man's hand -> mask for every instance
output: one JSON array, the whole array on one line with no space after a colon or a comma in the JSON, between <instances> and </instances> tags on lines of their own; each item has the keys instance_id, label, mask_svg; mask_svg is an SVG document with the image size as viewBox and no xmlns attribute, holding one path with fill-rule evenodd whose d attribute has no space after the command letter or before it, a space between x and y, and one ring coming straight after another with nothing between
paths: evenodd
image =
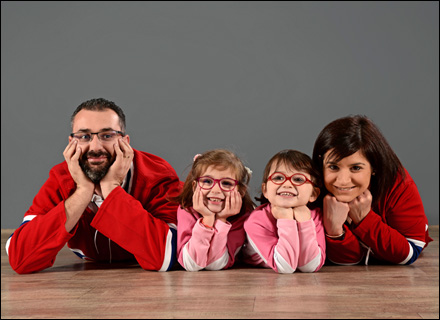
<instances>
[{"instance_id":1,"label":"man's hand","mask_svg":"<svg viewBox=\"0 0 440 320\"><path fill-rule=\"evenodd\" d=\"M95 188L94 184L83 172L79 164L79 160L83 151L78 146L76 139L72 139L64 151L63 154L68 166L69 171L76 185L76 190L69 198L65 200L64 207L65 205L66 220L65 227L67 232L71 231L77 223L86 208L91 201Z\"/></svg>"},{"instance_id":2,"label":"man's hand","mask_svg":"<svg viewBox=\"0 0 440 320\"><path fill-rule=\"evenodd\" d=\"M134 152L128 142L124 138L120 138L114 145L114 147L116 158L114 162L110 167L108 172L100 182L101 191L104 199L109 195L112 190L118 186L121 186L129 170L134 156Z\"/></svg>"},{"instance_id":3,"label":"man's hand","mask_svg":"<svg viewBox=\"0 0 440 320\"><path fill-rule=\"evenodd\" d=\"M82 149L78 146L78 142L76 139L72 139L64 150L63 155L67 163L69 171L77 187L75 188L91 192L90 200L93 194L95 187L94 183L85 175L81 168L79 164L79 160L82 154Z\"/></svg>"}]
</instances>

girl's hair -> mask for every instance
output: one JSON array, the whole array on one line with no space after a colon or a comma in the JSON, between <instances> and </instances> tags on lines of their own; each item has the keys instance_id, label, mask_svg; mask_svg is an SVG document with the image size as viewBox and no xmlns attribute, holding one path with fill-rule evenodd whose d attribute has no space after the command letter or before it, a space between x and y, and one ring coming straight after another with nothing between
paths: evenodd
<instances>
[{"instance_id":1,"label":"girl's hair","mask_svg":"<svg viewBox=\"0 0 440 320\"><path fill-rule=\"evenodd\" d=\"M248 184L251 177L250 170L246 168L241 160L231 151L224 149L214 149L216 150L211 150L195 157L193 164L184 184L183 189L180 195L171 199L175 202L177 202L185 209L193 206L192 197L193 199L193 184L198 177L202 176L209 166L213 166L222 170L231 167L236 174L236 179L239 183L237 186L243 200L241 210L239 214L227 219L233 220L247 212L253 211L254 205L248 191Z\"/></svg>"},{"instance_id":2,"label":"girl's hair","mask_svg":"<svg viewBox=\"0 0 440 320\"><path fill-rule=\"evenodd\" d=\"M279 152L272 157L267 164L264 170L262 182L263 184L267 183L273 165L277 168L283 164L287 167L310 174L311 180L315 185L316 187L321 188L321 180L319 172L315 167L313 163L311 158L307 155L299 151L290 149L286 149ZM262 192L260 198L254 198L262 204L268 203L270 201L264 196ZM309 206L314 206L311 202Z\"/></svg>"},{"instance_id":3,"label":"girl's hair","mask_svg":"<svg viewBox=\"0 0 440 320\"><path fill-rule=\"evenodd\" d=\"M330 150L328 159L337 162L359 151L363 154L369 162L375 174L371 176L370 191L373 197L373 201L372 206L378 210L379 203L383 204L384 199L395 183L398 174L400 174L404 180L405 174L402 164L376 125L370 119L365 116L359 115L345 117L335 120L327 125L320 133L315 142L313 153L313 161L319 170L323 175L324 162L324 155ZM320 198L324 197L327 192L322 192Z\"/></svg>"}]
</instances>

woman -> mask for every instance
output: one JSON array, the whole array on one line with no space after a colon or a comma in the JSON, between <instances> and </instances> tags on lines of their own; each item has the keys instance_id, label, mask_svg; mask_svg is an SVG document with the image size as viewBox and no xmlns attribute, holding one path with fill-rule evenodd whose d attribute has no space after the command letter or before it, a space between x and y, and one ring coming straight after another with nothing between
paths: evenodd
<instances>
[{"instance_id":1,"label":"woman","mask_svg":"<svg viewBox=\"0 0 440 320\"><path fill-rule=\"evenodd\" d=\"M411 264L416 260L425 246L432 240L428 233L428 222L418 190L414 182L376 125L368 117L356 115L337 119L326 126L321 132L315 142L313 153L313 160L321 172L325 187L320 198L323 206L323 219L326 236L328 260L338 264L359 264L365 257L365 265L370 257L395 264Z\"/></svg>"}]
</instances>

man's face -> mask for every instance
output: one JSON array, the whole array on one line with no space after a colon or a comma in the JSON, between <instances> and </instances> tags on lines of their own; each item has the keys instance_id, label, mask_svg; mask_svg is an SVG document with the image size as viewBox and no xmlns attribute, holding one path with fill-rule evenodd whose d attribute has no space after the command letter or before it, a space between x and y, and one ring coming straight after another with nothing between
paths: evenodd
<instances>
[{"instance_id":1,"label":"man's face","mask_svg":"<svg viewBox=\"0 0 440 320\"><path fill-rule=\"evenodd\" d=\"M114 145L120 137L118 134L112 141L102 142L97 135L92 135L92 140L89 142L78 143L82 153L79 163L84 173L96 184L105 176L115 159L115 152ZM99 111L81 110L75 117L73 123L73 133L93 133L111 130L121 131L118 115L111 109L107 109L104 111ZM75 138L70 137L69 141Z\"/></svg>"}]
</instances>

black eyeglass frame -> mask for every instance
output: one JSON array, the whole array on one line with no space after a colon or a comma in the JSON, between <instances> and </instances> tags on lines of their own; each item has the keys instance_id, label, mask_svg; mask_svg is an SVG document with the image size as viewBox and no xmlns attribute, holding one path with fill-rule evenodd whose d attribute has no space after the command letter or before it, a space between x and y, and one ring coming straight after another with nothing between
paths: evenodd
<instances>
[{"instance_id":1,"label":"black eyeglass frame","mask_svg":"<svg viewBox=\"0 0 440 320\"><path fill-rule=\"evenodd\" d=\"M74 133L69 134L70 137L75 138L75 135L78 134L83 133L86 135L90 135L90 139L86 142L91 142L93 139L93 135L96 135L100 141L102 141L99 135L101 133L110 132L120 134L123 138L125 135L125 133L121 131L115 130L103 130L105 131L93 132L88 132L84 131L84 132L81 131Z\"/></svg>"}]
</instances>

